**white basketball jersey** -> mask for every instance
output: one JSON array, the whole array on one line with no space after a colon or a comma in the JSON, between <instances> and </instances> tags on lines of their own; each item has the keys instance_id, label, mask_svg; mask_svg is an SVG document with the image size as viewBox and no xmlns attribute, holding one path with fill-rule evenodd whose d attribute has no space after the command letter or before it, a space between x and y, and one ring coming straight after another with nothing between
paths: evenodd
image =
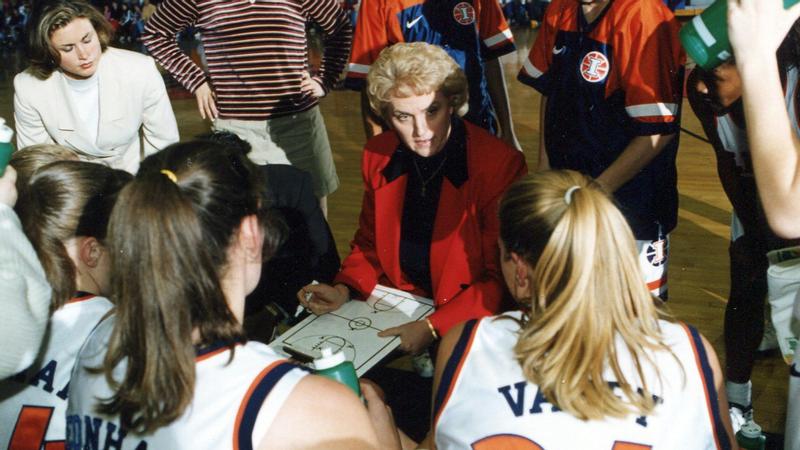
<instances>
[{"instance_id":1,"label":"white basketball jersey","mask_svg":"<svg viewBox=\"0 0 800 450\"><path fill-rule=\"evenodd\" d=\"M722 424L711 370L698 333L693 328L661 321L664 338L682 364L683 369L668 352L652 354L661 377L661 383L651 366L644 371L649 390L657 397L657 405L652 415L584 421L559 410L545 398L536 385L526 380L513 354L519 330L517 322L504 317L520 318L522 313L512 312L497 317L468 322L445 369L434 403L434 435L437 450L465 449L482 450L496 449L537 450L575 449L588 450L700 449L731 448ZM629 381L638 379L629 354L620 340L617 346L621 367ZM605 374L610 384L615 381L610 370Z\"/></svg>"},{"instance_id":2,"label":"white basketball jersey","mask_svg":"<svg viewBox=\"0 0 800 450\"><path fill-rule=\"evenodd\" d=\"M251 449L257 447L292 390L307 372L277 355L268 346L255 342L236 345L231 361L231 350L226 346L215 346L199 350L195 362L196 370L195 393L192 402L179 419L149 435L138 435L121 428L119 418L104 416L96 411L98 399L111 398L112 392L103 374L91 374L81 367L100 367L114 323L113 317L104 321L87 341L79 356L71 385L67 419L67 449L74 449L216 449ZM124 362L115 369L114 378L121 381L125 368Z\"/></svg>"},{"instance_id":3,"label":"white basketball jersey","mask_svg":"<svg viewBox=\"0 0 800 450\"><path fill-rule=\"evenodd\" d=\"M111 302L102 297L90 295L73 298L51 316L45 340L33 365L16 376L0 381L0 448L19 449L48 449L63 448L65 436L65 417L68 387L72 370L80 348L100 320L112 307ZM15 345L12 341L3 345Z\"/></svg>"}]
</instances>

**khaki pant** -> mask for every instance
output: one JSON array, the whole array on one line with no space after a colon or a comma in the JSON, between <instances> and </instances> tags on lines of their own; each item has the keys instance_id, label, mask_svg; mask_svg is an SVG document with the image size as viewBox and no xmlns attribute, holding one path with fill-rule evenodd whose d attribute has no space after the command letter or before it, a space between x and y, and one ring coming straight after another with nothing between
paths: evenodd
<instances>
[{"instance_id":1,"label":"khaki pant","mask_svg":"<svg viewBox=\"0 0 800 450\"><path fill-rule=\"evenodd\" d=\"M250 143L252 149L248 156L254 162L261 165L272 164L290 164L310 173L313 179L315 195L320 198L328 195L338 189L339 183L324 122L317 105L306 111L263 121L257 121L230 119L216 119L212 127L216 131L230 131Z\"/></svg>"}]
</instances>

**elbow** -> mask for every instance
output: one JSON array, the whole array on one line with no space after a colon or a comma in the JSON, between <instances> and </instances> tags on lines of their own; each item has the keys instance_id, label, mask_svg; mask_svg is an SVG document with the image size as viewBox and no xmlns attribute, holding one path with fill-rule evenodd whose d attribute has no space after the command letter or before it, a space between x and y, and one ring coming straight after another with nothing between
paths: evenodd
<instances>
[{"instance_id":1,"label":"elbow","mask_svg":"<svg viewBox=\"0 0 800 450\"><path fill-rule=\"evenodd\" d=\"M785 239L793 239L800 238L800 214L791 214L787 213L768 213L767 216L768 222L773 232L778 236Z\"/></svg>"}]
</instances>

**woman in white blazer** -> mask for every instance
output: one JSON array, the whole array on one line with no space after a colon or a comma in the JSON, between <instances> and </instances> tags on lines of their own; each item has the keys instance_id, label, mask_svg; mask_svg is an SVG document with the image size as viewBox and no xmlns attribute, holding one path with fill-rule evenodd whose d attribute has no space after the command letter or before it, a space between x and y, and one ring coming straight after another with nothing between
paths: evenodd
<instances>
[{"instance_id":1,"label":"woman in white blazer","mask_svg":"<svg viewBox=\"0 0 800 450\"><path fill-rule=\"evenodd\" d=\"M34 144L55 143L72 148L85 160L105 163L112 167L135 173L142 158L179 139L177 125L163 80L151 57L107 46L113 33L111 27L102 14L83 0L56 0L43 6L29 36L30 66L14 78L14 102L18 149Z\"/></svg>"}]
</instances>

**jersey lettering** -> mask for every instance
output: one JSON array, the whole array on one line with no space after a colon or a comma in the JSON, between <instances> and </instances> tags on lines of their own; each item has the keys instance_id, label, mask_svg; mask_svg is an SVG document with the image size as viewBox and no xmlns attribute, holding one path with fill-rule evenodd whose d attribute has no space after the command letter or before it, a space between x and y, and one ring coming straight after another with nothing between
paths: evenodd
<instances>
[{"instance_id":1,"label":"jersey lettering","mask_svg":"<svg viewBox=\"0 0 800 450\"><path fill-rule=\"evenodd\" d=\"M511 392L512 386L509 385L498 388L498 392L503 395L511 410L515 417L519 417L523 414L525 402L525 393L528 383L524 381L513 384L513 387L516 392L516 398L512 398ZM550 404L542 393L537 388L529 413L536 414L543 412L542 408L542 404ZM557 412L561 410L552 404L550 412Z\"/></svg>"},{"instance_id":2,"label":"jersey lettering","mask_svg":"<svg viewBox=\"0 0 800 450\"><path fill-rule=\"evenodd\" d=\"M41 380L44 384L41 388L49 393L52 393L54 389L53 384L57 366L57 362L55 360L51 360L36 373L30 381L30 386L38 387Z\"/></svg>"},{"instance_id":3,"label":"jersey lettering","mask_svg":"<svg viewBox=\"0 0 800 450\"><path fill-rule=\"evenodd\" d=\"M521 417L524 411L526 390L529 385L525 380L511 385L501 386L497 390L503 397L515 417ZM551 405L549 412L555 413L561 411L558 407L549 402L539 389L537 388L528 414L537 414L545 412L541 405L546 404ZM616 392L621 390L619 383L611 381L607 383L619 398L623 398L621 394ZM635 419L637 424L643 427L647 427L647 416L640 416ZM655 404L663 403L663 401L658 395L651 395ZM640 396L644 394L643 389L637 387L637 392ZM513 387L515 395L511 392Z\"/></svg>"},{"instance_id":4,"label":"jersey lettering","mask_svg":"<svg viewBox=\"0 0 800 450\"><path fill-rule=\"evenodd\" d=\"M517 394L516 397L516 401L512 399L510 393L511 387L510 385L499 387L497 391L501 393L511 409L514 416L519 417L523 415L524 397L524 393L528 383L524 382L519 382L514 385Z\"/></svg>"},{"instance_id":5,"label":"jersey lettering","mask_svg":"<svg viewBox=\"0 0 800 450\"><path fill-rule=\"evenodd\" d=\"M652 446L648 445L639 444L628 442L619 441L615 441L614 445L611 450L648 450L652 448Z\"/></svg>"},{"instance_id":6,"label":"jersey lettering","mask_svg":"<svg viewBox=\"0 0 800 450\"><path fill-rule=\"evenodd\" d=\"M9 442L8 450L15 450L38 449L44 447L45 450L64 450L64 442L60 441L44 442L47 431L54 409L53 407L31 406L26 405L22 407L15 426L14 431Z\"/></svg>"},{"instance_id":7,"label":"jersey lettering","mask_svg":"<svg viewBox=\"0 0 800 450\"><path fill-rule=\"evenodd\" d=\"M127 430L112 422L107 422L97 417L72 415L67 417L67 450L121 450L123 442L127 434ZM136 447L136 450L146 450L148 446L147 442L142 440Z\"/></svg>"},{"instance_id":8,"label":"jersey lettering","mask_svg":"<svg viewBox=\"0 0 800 450\"><path fill-rule=\"evenodd\" d=\"M473 450L545 450L540 445L522 436L507 434L499 434L484 438L478 441L474 442L471 446Z\"/></svg>"},{"instance_id":9,"label":"jersey lettering","mask_svg":"<svg viewBox=\"0 0 800 450\"><path fill-rule=\"evenodd\" d=\"M472 450L546 450L535 442L523 436L508 434L499 434L480 439L471 444ZM615 441L611 450L650 450L652 446L621 441Z\"/></svg>"}]
</instances>

